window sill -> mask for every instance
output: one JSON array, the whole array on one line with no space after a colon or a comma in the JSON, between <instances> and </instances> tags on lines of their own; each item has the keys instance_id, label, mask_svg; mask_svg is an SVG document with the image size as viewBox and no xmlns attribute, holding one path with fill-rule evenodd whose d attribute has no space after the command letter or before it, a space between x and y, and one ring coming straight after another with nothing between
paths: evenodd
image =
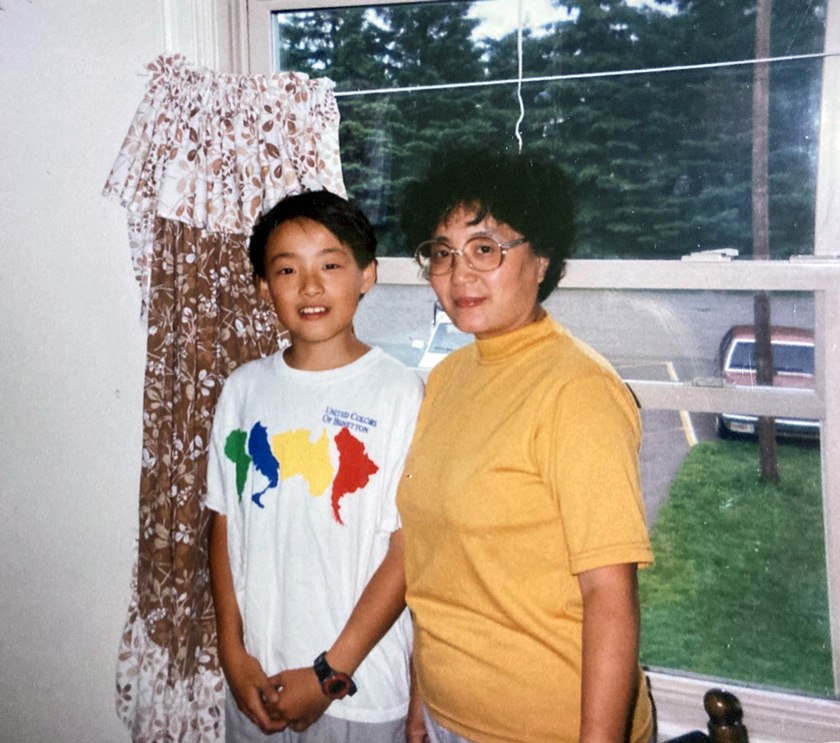
<instances>
[{"instance_id":1,"label":"window sill","mask_svg":"<svg viewBox=\"0 0 840 743\"><path fill-rule=\"evenodd\" d=\"M703 696L708 689L716 687L723 688L737 696L744 711L744 721L751 743L828 743L840 741L840 701L816 697L810 697L714 681L710 679L653 671L648 671L658 717L659 741L665 741L694 729L707 730L708 718L703 707Z\"/></svg>"}]
</instances>

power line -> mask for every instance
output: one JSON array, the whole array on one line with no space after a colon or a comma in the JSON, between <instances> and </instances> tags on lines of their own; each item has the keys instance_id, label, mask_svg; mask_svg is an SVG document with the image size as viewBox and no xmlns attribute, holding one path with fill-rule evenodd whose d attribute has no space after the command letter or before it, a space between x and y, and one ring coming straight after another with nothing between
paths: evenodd
<instances>
[{"instance_id":1,"label":"power line","mask_svg":"<svg viewBox=\"0 0 840 743\"><path fill-rule=\"evenodd\" d=\"M793 61L826 58L840 56L839 52L792 55L755 59L650 68L581 73L574 73L546 76L522 77L484 81L384 88L347 91L337 91L333 94L337 97L432 91L507 85L582 79L588 79L701 70Z\"/></svg>"}]
</instances>

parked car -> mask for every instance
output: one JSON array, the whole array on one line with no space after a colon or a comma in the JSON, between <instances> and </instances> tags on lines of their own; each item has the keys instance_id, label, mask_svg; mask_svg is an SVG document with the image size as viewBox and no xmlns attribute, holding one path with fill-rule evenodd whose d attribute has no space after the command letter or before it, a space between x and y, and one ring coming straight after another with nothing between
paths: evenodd
<instances>
[{"instance_id":1,"label":"parked car","mask_svg":"<svg viewBox=\"0 0 840 743\"><path fill-rule=\"evenodd\" d=\"M813 330L786 326L771 326L771 341L774 369L773 386L781 387L813 389L815 385L814 338ZM730 328L721 341L718 359L720 375L726 384L755 385L757 381L755 332L753 325L737 325ZM757 416L727 414L718 415L718 434L724 437L736 434L754 436L757 428ZM776 418L777 435L818 437L820 428L817 420L790 418Z\"/></svg>"},{"instance_id":2,"label":"parked car","mask_svg":"<svg viewBox=\"0 0 840 743\"><path fill-rule=\"evenodd\" d=\"M459 330L444 311L436 306L434 319L430 336L418 365L420 369L429 370L435 366L451 352L468 344L474 340L473 335Z\"/></svg>"}]
</instances>

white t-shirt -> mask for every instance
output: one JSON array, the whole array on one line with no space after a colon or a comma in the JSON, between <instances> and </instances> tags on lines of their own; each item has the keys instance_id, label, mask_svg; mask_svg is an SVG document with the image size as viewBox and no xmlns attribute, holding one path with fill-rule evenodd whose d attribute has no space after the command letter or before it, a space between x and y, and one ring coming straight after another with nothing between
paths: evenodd
<instances>
[{"instance_id":1,"label":"white t-shirt","mask_svg":"<svg viewBox=\"0 0 840 743\"><path fill-rule=\"evenodd\" d=\"M256 657L269 676L286 669L310 666L318 654L333 645L368 582L386 554L391 533L401 527L394 500L424 388L418 375L375 347L353 363L328 371L302 371L287 366L281 352L240 367L228 378L216 408L208 464L206 507L227 516L228 555L248 653ZM367 722L384 722L405 716L408 702L408 664L411 642L409 615L406 611L353 674L359 692L329 706L328 714L342 719Z\"/></svg>"}]
</instances>

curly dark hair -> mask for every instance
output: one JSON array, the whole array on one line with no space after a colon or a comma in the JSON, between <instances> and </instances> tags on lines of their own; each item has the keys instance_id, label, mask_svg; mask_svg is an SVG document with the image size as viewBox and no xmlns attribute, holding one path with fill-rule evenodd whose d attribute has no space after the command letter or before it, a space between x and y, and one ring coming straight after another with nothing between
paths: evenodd
<instances>
[{"instance_id":1,"label":"curly dark hair","mask_svg":"<svg viewBox=\"0 0 840 743\"><path fill-rule=\"evenodd\" d=\"M351 202L327 190L305 192L284 198L256 221L249 243L249 256L256 275L266 279L265 253L268 240L272 232L283 223L298 218L306 218L321 224L352 250L356 264L363 269L375 260L377 241L373 227L364 213Z\"/></svg>"},{"instance_id":2,"label":"curly dark hair","mask_svg":"<svg viewBox=\"0 0 840 743\"><path fill-rule=\"evenodd\" d=\"M546 299L562 277L567 259L572 253L575 236L576 191L573 181L559 165L527 155L483 149L462 149L444 150L433 156L423 177L409 183L403 191L400 222L409 246L414 246L429 238L437 226L448 219L460 206L476 210L475 223L479 222L488 215L512 228L526 237L535 254L549 259L549 264L537 298L540 303Z\"/></svg>"}]
</instances>

